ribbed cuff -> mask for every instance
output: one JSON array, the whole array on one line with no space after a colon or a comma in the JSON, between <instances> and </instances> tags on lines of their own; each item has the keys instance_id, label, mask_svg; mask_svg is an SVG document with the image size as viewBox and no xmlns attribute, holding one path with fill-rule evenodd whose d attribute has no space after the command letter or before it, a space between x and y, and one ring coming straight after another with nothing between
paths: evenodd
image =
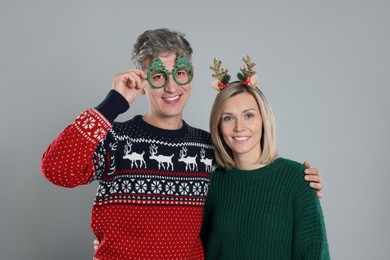
<instances>
[{"instance_id":1,"label":"ribbed cuff","mask_svg":"<svg viewBox=\"0 0 390 260\"><path fill-rule=\"evenodd\" d=\"M121 114L125 112L130 108L129 104L125 98L118 92L112 89L113 90L110 90L106 97L96 108L108 121L112 124L119 114Z\"/></svg>"}]
</instances>

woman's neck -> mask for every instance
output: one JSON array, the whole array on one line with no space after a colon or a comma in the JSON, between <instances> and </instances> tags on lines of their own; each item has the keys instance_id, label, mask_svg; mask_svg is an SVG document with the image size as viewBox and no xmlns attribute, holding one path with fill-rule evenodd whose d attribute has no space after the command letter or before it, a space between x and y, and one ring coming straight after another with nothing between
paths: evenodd
<instances>
[{"instance_id":1,"label":"woman's neck","mask_svg":"<svg viewBox=\"0 0 390 260\"><path fill-rule=\"evenodd\" d=\"M246 157L242 156L243 157L235 158L234 157L235 167L241 170L252 170L256 169L261 168L267 165L268 164L260 163L259 164L258 159L257 157L255 161L251 158Z\"/></svg>"}]
</instances>

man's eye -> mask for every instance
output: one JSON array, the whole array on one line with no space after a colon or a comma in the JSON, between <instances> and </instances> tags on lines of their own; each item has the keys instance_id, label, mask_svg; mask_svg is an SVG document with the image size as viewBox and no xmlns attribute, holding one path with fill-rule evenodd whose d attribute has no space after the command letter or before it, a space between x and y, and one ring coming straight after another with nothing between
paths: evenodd
<instances>
[{"instance_id":1,"label":"man's eye","mask_svg":"<svg viewBox=\"0 0 390 260\"><path fill-rule=\"evenodd\" d=\"M165 79L165 74L154 74L152 78L153 80L157 80L156 81Z\"/></svg>"},{"instance_id":2,"label":"man's eye","mask_svg":"<svg viewBox=\"0 0 390 260\"><path fill-rule=\"evenodd\" d=\"M189 73L185 70L178 70L176 73L177 76L185 76Z\"/></svg>"}]
</instances>

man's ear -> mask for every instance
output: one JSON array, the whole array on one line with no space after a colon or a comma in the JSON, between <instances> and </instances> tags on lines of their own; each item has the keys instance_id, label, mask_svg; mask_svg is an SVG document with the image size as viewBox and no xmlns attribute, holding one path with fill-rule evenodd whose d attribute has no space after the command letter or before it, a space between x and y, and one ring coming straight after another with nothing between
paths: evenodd
<instances>
[{"instance_id":1,"label":"man's ear","mask_svg":"<svg viewBox=\"0 0 390 260\"><path fill-rule=\"evenodd\" d=\"M190 84L191 84L191 90L194 82L195 74L195 68L193 67L192 69L193 73L193 77Z\"/></svg>"}]
</instances>

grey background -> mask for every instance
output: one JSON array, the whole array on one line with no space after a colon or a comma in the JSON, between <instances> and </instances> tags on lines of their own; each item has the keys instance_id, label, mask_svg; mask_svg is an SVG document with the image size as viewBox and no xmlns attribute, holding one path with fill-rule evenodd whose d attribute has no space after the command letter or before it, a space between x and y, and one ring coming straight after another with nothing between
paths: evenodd
<instances>
[{"instance_id":1,"label":"grey background","mask_svg":"<svg viewBox=\"0 0 390 260\"><path fill-rule=\"evenodd\" d=\"M242 55L251 54L261 79L261 88L267 96L276 115L278 126L278 148L281 156L300 161L308 160L321 171L325 184L322 204L325 216L332 259L388 259L390 226L388 183L389 110L390 15L388 1L333 0L329 1L304 0L288 1L206 1L130 1L4 1L0 2L0 111L1 115L0 247L0 259L92 259L93 235L89 225L92 202L96 191L96 184L70 189L53 186L42 177L39 166L40 158L48 144L82 111L98 104L110 89L113 76L129 68L131 47L138 35L147 29L166 27L185 32L194 49L195 83L191 99L185 111L185 120L194 126L208 129L209 110L215 93L210 86L212 80L209 68L214 57L219 57L234 75L242 63ZM146 111L146 97L140 97L130 110L117 119L121 121Z\"/></svg>"}]
</instances>

